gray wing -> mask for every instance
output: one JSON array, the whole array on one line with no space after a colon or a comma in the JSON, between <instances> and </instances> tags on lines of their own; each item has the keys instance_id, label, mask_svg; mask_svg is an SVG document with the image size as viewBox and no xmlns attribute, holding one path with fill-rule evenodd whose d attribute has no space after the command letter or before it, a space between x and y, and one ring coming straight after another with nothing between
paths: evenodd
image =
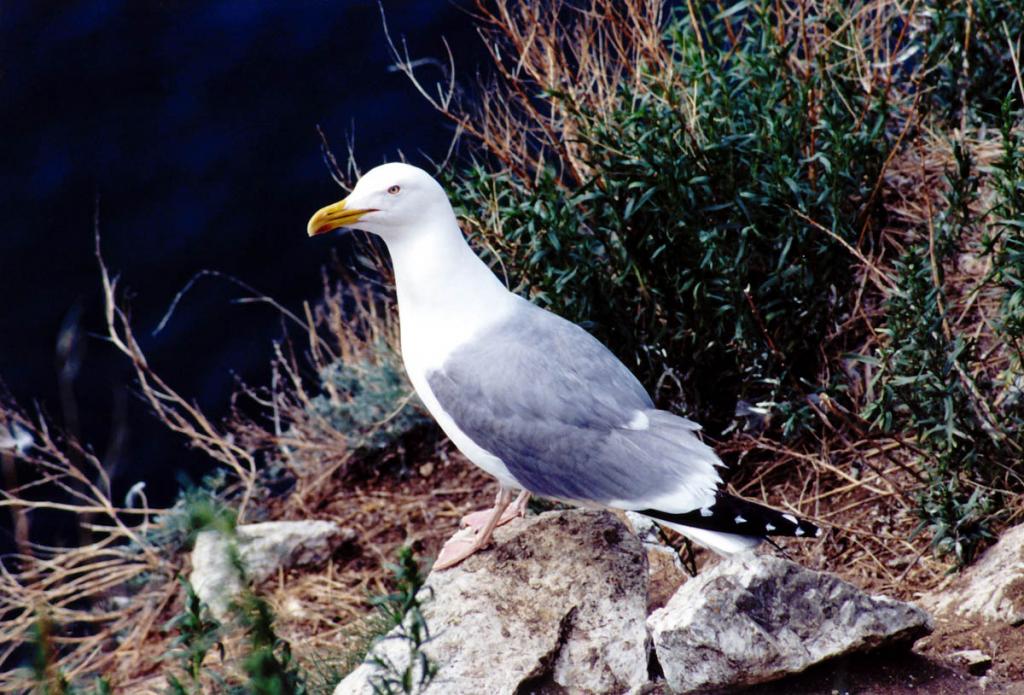
<instances>
[{"instance_id":1,"label":"gray wing","mask_svg":"<svg viewBox=\"0 0 1024 695\"><path fill-rule=\"evenodd\" d=\"M499 458L523 487L539 495L566 500L589 501L629 508L646 508L670 494L679 504L666 505L688 510L710 503L718 477L713 467L720 464L715 454L692 433L700 427L688 420L654 409L651 399L637 379L606 347L577 325L523 301L521 310L455 351L440 369L427 374L427 381L435 397L463 432L481 447Z\"/></svg>"}]
</instances>

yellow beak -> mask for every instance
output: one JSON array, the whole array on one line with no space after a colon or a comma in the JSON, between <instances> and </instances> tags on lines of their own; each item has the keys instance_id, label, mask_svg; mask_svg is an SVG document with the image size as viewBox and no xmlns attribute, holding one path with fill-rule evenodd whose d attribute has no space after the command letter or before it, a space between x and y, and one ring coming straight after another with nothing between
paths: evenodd
<instances>
[{"instance_id":1,"label":"yellow beak","mask_svg":"<svg viewBox=\"0 0 1024 695\"><path fill-rule=\"evenodd\" d=\"M315 213L310 219L307 226L307 232L310 237L320 235L341 227L347 226L359 220L367 213L377 211L373 209L353 209L346 207L347 199L322 208Z\"/></svg>"}]
</instances>

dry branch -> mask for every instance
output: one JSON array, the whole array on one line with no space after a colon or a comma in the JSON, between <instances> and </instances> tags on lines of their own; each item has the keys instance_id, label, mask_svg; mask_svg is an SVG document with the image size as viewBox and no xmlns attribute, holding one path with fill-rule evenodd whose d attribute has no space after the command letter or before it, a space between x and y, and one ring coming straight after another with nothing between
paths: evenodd
<instances>
[{"instance_id":1,"label":"dry branch","mask_svg":"<svg viewBox=\"0 0 1024 695\"><path fill-rule=\"evenodd\" d=\"M23 482L9 475L0 497L0 508L16 512L23 519L18 552L4 557L0 565L0 692L24 692L27 674L10 667L36 624L45 615L59 626L76 626L74 634L57 628L51 636L63 673L69 677L102 672L114 675L138 665L125 655L152 639L153 622L176 593L172 579L177 568L175 562L149 540L149 518L168 510L122 507L112 501L110 482L101 461L73 439L55 436L41 414L30 420L13 402L0 403L0 422L23 433L32 443L18 449L0 451L10 470L27 479ZM80 528L87 542L78 546L61 546L53 527L59 521L65 532ZM131 585L140 586L133 592L126 588Z\"/></svg>"}]
</instances>

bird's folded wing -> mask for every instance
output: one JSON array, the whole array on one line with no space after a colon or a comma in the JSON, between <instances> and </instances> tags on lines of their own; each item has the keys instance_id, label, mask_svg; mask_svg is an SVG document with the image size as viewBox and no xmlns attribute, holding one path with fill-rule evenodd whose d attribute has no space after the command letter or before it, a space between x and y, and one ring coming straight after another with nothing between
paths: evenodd
<instances>
[{"instance_id":1,"label":"bird's folded wing","mask_svg":"<svg viewBox=\"0 0 1024 695\"><path fill-rule=\"evenodd\" d=\"M456 349L440 368L426 375L435 398L463 432L479 446L499 458L523 487L541 496L627 508L654 508L681 513L713 503L715 488L720 481L714 466L721 464L713 451L696 437L697 424L656 409L640 383L611 352L579 326L524 302L520 311Z\"/></svg>"}]
</instances>

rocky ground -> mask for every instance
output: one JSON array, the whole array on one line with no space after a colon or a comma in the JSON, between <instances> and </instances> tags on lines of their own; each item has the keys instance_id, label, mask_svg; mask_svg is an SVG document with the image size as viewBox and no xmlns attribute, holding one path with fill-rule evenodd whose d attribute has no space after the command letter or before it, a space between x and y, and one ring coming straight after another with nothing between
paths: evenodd
<instances>
[{"instance_id":1,"label":"rocky ground","mask_svg":"<svg viewBox=\"0 0 1024 695\"><path fill-rule=\"evenodd\" d=\"M907 693L1024 692L1024 526L1012 530L971 569L911 603L866 593L833 574L812 571L782 557L772 548L755 556L705 564L696 578L688 578L676 558L643 523L599 511L570 510L531 515L499 529L494 547L447 571L429 575L423 613L433 637L421 650L439 669L426 693L537 693L704 692L710 689L747 693ZM371 692L378 667L365 662L338 686L337 694ZM372 652L400 668L410 659L409 642L391 634ZM316 557L290 551L277 541L261 544L286 564ZM248 558L267 574L268 554ZM351 535L338 528L335 538L346 543ZM229 587L231 581L215 580L212 584Z\"/></svg>"}]
</instances>

